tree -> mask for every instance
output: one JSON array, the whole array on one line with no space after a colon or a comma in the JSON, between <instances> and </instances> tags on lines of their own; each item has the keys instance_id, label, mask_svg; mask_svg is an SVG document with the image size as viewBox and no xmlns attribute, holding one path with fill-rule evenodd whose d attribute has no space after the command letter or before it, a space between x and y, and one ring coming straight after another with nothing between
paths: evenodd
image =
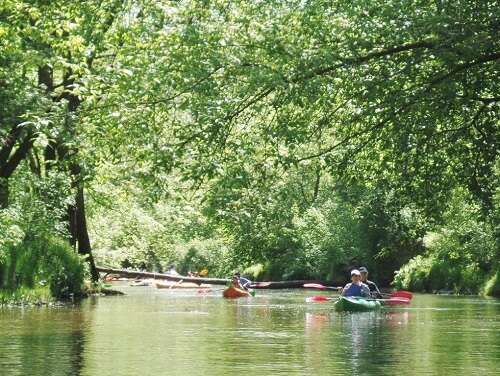
<instances>
[{"instance_id":1,"label":"tree","mask_svg":"<svg viewBox=\"0 0 500 376\"><path fill-rule=\"evenodd\" d=\"M86 89L81 84L83 77L93 70L93 65L97 56L107 49L106 36L114 32L115 15L122 11L123 1L89 2L82 4L64 1L44 2L18 2L6 1L2 10L3 29L10 37L3 46L10 54L21 58L20 62L7 59L5 68L23 78L27 84L20 89L35 91L32 97L45 96L51 98L37 108L49 141L43 153L43 162L36 166L41 173L55 168L68 172L73 178L74 202L68 206L68 224L72 244L77 247L78 252L87 256L93 280L98 279L93 260L86 222L84 195L84 182L87 172L82 169L79 153L79 144L78 135L83 124L79 122L78 112L82 102L82 92ZM28 106L18 105L16 111L9 113L10 131L5 133L0 156L0 160L3 194L0 194L4 207L7 203L7 180L32 147L37 135L33 116ZM6 96L6 100L21 101L15 96ZM29 120L21 123L18 118L24 118ZM38 90L34 81L38 77ZM41 156L35 151L38 161ZM10 79L14 85L16 80Z\"/></svg>"},{"instance_id":2,"label":"tree","mask_svg":"<svg viewBox=\"0 0 500 376\"><path fill-rule=\"evenodd\" d=\"M185 167L191 176L211 176L217 173L219 166L236 161L241 149L250 149L256 140L270 146L266 153L266 160L288 166L310 160L323 160L331 171L347 179L384 181L427 208L430 214L438 216L437 197L446 198L451 186L466 185L482 204L485 213L491 212L492 183L490 178L498 147L498 79L498 22L493 13L495 2L426 2L408 8L405 2L299 2L278 2L199 5L192 2L176 8L176 16L168 33L157 32L149 43L171 46L154 58L161 63L175 61L175 66L169 65L169 75L154 75L163 84L146 92L148 99L137 104L142 109L156 103L167 103L173 115L170 128L175 140L165 145L184 155L191 155ZM176 96L160 95L164 87L175 89ZM158 74L162 71L151 61Z\"/></svg>"}]
</instances>

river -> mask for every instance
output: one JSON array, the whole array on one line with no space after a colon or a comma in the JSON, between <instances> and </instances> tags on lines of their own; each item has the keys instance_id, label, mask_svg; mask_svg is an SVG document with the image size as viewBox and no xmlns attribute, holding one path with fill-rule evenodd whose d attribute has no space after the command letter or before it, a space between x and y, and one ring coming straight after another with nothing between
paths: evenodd
<instances>
[{"instance_id":1,"label":"river","mask_svg":"<svg viewBox=\"0 0 500 376\"><path fill-rule=\"evenodd\" d=\"M143 376L156 375L405 375L498 375L500 367L500 300L471 297L415 295L411 306L385 308L379 312L357 313L335 313L331 303L305 303L305 297L319 294L312 291L292 290L277 291L259 290L255 298L223 299L220 291L204 294L195 291L157 290L151 287L129 287L123 282L117 288L125 292L124 296L88 298L79 304L55 308L0 308L0 375L42 375Z\"/></svg>"}]
</instances>

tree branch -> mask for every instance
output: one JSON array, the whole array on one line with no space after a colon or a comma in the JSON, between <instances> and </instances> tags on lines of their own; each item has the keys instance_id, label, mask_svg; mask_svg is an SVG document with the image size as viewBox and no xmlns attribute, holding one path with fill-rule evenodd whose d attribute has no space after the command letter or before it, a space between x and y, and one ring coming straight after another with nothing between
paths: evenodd
<instances>
[{"instance_id":1,"label":"tree branch","mask_svg":"<svg viewBox=\"0 0 500 376\"><path fill-rule=\"evenodd\" d=\"M496 52L491 54L483 56L481 58L465 63L459 65L446 74L436 78L429 83L429 88L435 86L444 81L450 77L458 73L473 67L477 65L480 65L487 62L496 60L500 59L500 52Z\"/></svg>"},{"instance_id":2,"label":"tree branch","mask_svg":"<svg viewBox=\"0 0 500 376\"><path fill-rule=\"evenodd\" d=\"M23 141L8 161L0 170L0 177L9 178L22 160L24 159L29 151L33 145L35 139L32 132L28 132L26 136Z\"/></svg>"},{"instance_id":3,"label":"tree branch","mask_svg":"<svg viewBox=\"0 0 500 376\"><path fill-rule=\"evenodd\" d=\"M337 69L355 64L361 64L377 58L388 56L403 52L419 49L432 49L436 47L436 42L429 40L423 40L425 41L416 42L407 44L369 53L363 56L348 58L335 65L315 70L306 75L297 77L290 81L294 83L305 80L308 80L315 77L327 74Z\"/></svg>"},{"instance_id":4,"label":"tree branch","mask_svg":"<svg viewBox=\"0 0 500 376\"><path fill-rule=\"evenodd\" d=\"M0 166L6 163L15 144L20 135L22 128L17 124L12 126L9 133L3 141L2 139L2 144L0 150Z\"/></svg>"}]
</instances>

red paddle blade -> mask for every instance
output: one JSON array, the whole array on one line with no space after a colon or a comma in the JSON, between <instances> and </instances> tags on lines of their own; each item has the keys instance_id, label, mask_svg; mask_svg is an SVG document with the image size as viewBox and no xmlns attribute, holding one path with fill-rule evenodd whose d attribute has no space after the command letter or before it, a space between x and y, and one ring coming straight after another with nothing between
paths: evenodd
<instances>
[{"instance_id":1,"label":"red paddle blade","mask_svg":"<svg viewBox=\"0 0 500 376\"><path fill-rule=\"evenodd\" d=\"M314 283L307 283L302 286L306 288L311 288L324 289L327 287L320 284Z\"/></svg>"},{"instance_id":2,"label":"red paddle blade","mask_svg":"<svg viewBox=\"0 0 500 376\"><path fill-rule=\"evenodd\" d=\"M332 300L332 298L325 296L314 296L306 298L306 302L326 302Z\"/></svg>"},{"instance_id":3,"label":"red paddle blade","mask_svg":"<svg viewBox=\"0 0 500 376\"><path fill-rule=\"evenodd\" d=\"M385 303L391 305L403 305L408 304L410 303L410 299L402 297L392 297L390 298L385 300Z\"/></svg>"},{"instance_id":4,"label":"red paddle blade","mask_svg":"<svg viewBox=\"0 0 500 376\"><path fill-rule=\"evenodd\" d=\"M392 292L390 296L391 298L395 297L404 298L411 300L413 296L411 292L405 291L394 291L396 292Z\"/></svg>"}]
</instances>

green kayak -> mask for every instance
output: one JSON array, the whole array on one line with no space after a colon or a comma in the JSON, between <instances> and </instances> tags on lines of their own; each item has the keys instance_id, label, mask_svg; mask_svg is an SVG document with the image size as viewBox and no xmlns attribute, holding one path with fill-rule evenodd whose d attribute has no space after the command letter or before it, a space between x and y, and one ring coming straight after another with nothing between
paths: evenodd
<instances>
[{"instance_id":1,"label":"green kayak","mask_svg":"<svg viewBox=\"0 0 500 376\"><path fill-rule=\"evenodd\" d=\"M381 306L381 302L374 300L367 300L362 298L352 297L345 297L341 296L337 301L334 306L336 311L349 311L353 312L366 311L378 310Z\"/></svg>"}]
</instances>

